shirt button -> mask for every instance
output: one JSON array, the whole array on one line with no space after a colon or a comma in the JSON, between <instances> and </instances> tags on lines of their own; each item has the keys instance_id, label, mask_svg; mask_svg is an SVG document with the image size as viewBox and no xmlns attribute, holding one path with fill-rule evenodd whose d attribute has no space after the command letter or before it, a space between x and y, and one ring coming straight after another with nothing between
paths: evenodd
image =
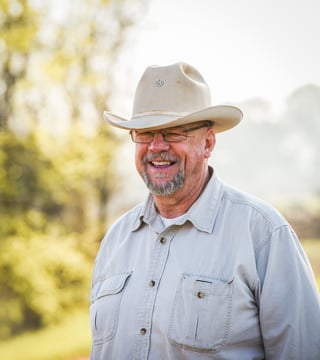
<instances>
[{"instance_id":1,"label":"shirt button","mask_svg":"<svg viewBox=\"0 0 320 360\"><path fill-rule=\"evenodd\" d=\"M141 328L140 331L140 333L141 335L145 335L147 331L145 328Z\"/></svg>"},{"instance_id":2,"label":"shirt button","mask_svg":"<svg viewBox=\"0 0 320 360\"><path fill-rule=\"evenodd\" d=\"M201 291L200 290L197 294L198 298L200 298L201 299L205 297L205 293Z\"/></svg>"},{"instance_id":3,"label":"shirt button","mask_svg":"<svg viewBox=\"0 0 320 360\"><path fill-rule=\"evenodd\" d=\"M162 245L166 244L167 240L166 238L162 237L160 240L160 242Z\"/></svg>"},{"instance_id":4,"label":"shirt button","mask_svg":"<svg viewBox=\"0 0 320 360\"><path fill-rule=\"evenodd\" d=\"M155 285L155 281L151 280L150 282L149 280L149 285L150 287L154 287Z\"/></svg>"}]
</instances>

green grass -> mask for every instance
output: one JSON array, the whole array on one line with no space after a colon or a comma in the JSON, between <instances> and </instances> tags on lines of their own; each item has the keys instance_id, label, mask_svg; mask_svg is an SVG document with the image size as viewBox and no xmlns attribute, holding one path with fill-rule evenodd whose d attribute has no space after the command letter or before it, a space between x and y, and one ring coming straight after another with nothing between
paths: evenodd
<instances>
[{"instance_id":1,"label":"green grass","mask_svg":"<svg viewBox=\"0 0 320 360\"><path fill-rule=\"evenodd\" d=\"M88 359L91 345L88 310L82 310L71 315L58 325L49 327L40 331L32 332L16 337L0 343L0 359L13 360L81 360Z\"/></svg>"},{"instance_id":2,"label":"green grass","mask_svg":"<svg viewBox=\"0 0 320 360\"><path fill-rule=\"evenodd\" d=\"M0 342L0 359L11 360L84 360L89 358L90 348L91 344L89 322L89 310L87 309L69 315L61 324L44 329L40 331L28 333L8 340L4 342ZM317 279L318 287L320 290L320 239L303 239L301 243L307 254Z\"/></svg>"}]
</instances>

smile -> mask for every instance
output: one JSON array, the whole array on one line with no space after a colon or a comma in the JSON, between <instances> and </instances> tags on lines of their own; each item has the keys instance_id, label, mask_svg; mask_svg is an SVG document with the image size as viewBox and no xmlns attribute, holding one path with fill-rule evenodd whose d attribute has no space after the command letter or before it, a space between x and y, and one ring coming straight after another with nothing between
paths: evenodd
<instances>
[{"instance_id":1,"label":"smile","mask_svg":"<svg viewBox=\"0 0 320 360\"><path fill-rule=\"evenodd\" d=\"M160 168L166 168L176 163L174 162L169 161L165 161L161 160L163 161L152 161L151 164L153 167Z\"/></svg>"}]
</instances>

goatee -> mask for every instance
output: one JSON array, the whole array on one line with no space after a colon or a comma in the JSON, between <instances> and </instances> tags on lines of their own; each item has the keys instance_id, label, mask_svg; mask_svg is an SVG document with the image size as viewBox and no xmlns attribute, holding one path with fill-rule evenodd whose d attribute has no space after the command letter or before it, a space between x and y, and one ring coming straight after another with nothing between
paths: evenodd
<instances>
[{"instance_id":1,"label":"goatee","mask_svg":"<svg viewBox=\"0 0 320 360\"><path fill-rule=\"evenodd\" d=\"M159 157L159 154L151 154L146 156L143 160L144 168L142 175L143 180L150 191L153 194L161 196L166 196L171 195L178 191L184 185L185 179L185 172L179 169L177 174L174 177L174 178L162 184L158 184L153 182L150 178L147 172L146 168L146 164L150 162ZM160 156L162 160L175 162L179 165L181 160L176 157L173 157L166 153L161 153Z\"/></svg>"}]
</instances>

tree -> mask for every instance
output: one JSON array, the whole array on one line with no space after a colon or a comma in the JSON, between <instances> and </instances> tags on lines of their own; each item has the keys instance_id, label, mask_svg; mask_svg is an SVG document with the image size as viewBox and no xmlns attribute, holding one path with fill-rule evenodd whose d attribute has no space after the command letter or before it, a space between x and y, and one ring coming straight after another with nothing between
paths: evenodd
<instances>
[{"instance_id":1,"label":"tree","mask_svg":"<svg viewBox=\"0 0 320 360\"><path fill-rule=\"evenodd\" d=\"M26 0L0 1L1 18L6 29L1 35L2 48L1 69L2 77L5 81L0 102L0 210L2 215L0 221L0 339L31 328L37 328L59 320L64 312L74 308L74 304L87 306L93 257L106 226L107 221L105 211L110 194L116 186L111 162L120 140L101 121L102 110L107 107L113 83L113 71L116 61L125 43L126 34L140 16L139 6L143 1L66 1L59 16L54 15L54 1L38 2L35 11ZM22 59L18 68L14 59Z\"/></svg>"},{"instance_id":2,"label":"tree","mask_svg":"<svg viewBox=\"0 0 320 360\"><path fill-rule=\"evenodd\" d=\"M12 110L11 95L13 94L15 85L25 74L25 67L28 56L29 49L33 47L37 30L37 18L35 13L31 8L27 0L16 1L4 0L0 0L0 22L1 26L0 39L0 115L0 130L6 126Z\"/></svg>"}]
</instances>

